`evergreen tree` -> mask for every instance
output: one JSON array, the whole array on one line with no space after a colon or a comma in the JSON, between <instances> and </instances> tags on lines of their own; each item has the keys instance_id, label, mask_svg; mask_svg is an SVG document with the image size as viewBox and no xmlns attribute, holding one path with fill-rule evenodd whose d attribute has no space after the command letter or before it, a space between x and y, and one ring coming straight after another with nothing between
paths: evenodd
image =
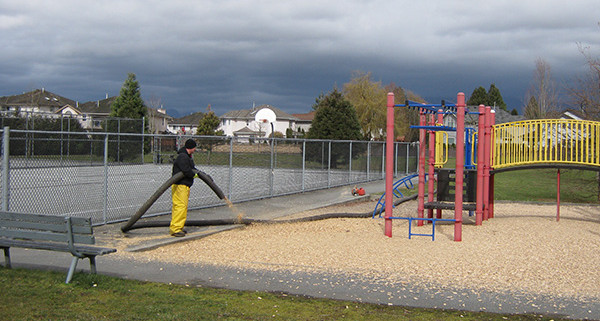
<instances>
[{"instance_id":1,"label":"evergreen tree","mask_svg":"<svg viewBox=\"0 0 600 321\"><path fill-rule=\"evenodd\" d=\"M110 115L114 119L108 119L106 123L106 130L110 132L129 133L148 133L148 122L141 120L147 116L147 109L141 97L140 89L134 73L128 73L128 76L123 85L118 96L111 106L111 111ZM127 136L121 135L117 140L117 144L109 144L109 156L120 162L125 161L136 161L141 155L141 144L144 144L144 152L149 152L150 147L149 140L145 140L139 136Z\"/></svg>"},{"instance_id":2,"label":"evergreen tree","mask_svg":"<svg viewBox=\"0 0 600 321\"><path fill-rule=\"evenodd\" d=\"M487 105L488 103L488 94L485 89L484 87L480 86L473 91L470 97L467 102L467 105L472 106L477 106L481 104Z\"/></svg>"},{"instance_id":3,"label":"evergreen tree","mask_svg":"<svg viewBox=\"0 0 600 321\"><path fill-rule=\"evenodd\" d=\"M503 99L499 89L492 83L487 93L487 101L486 105L491 106L495 106L506 111L507 110L507 106Z\"/></svg>"},{"instance_id":4,"label":"evergreen tree","mask_svg":"<svg viewBox=\"0 0 600 321\"><path fill-rule=\"evenodd\" d=\"M316 111L315 117L309 130L306 136L310 139L356 140L361 139L361 129L355 109L349 101L345 99L337 89L335 89L326 96L322 94L316 99L316 103L313 107ZM331 161L331 168L337 168L338 164L348 164L349 159L348 148L347 144L336 143L331 145L331 155L329 155L329 149L323 144L307 144L306 152L308 161L322 161L329 158ZM355 148L352 152L357 154L361 152L360 148Z\"/></svg>"},{"instance_id":5,"label":"evergreen tree","mask_svg":"<svg viewBox=\"0 0 600 321\"><path fill-rule=\"evenodd\" d=\"M223 136L223 130L217 130L221 122L218 116L216 116L212 110L206 114L200 119L198 129L197 127L196 135L213 136Z\"/></svg>"},{"instance_id":6,"label":"evergreen tree","mask_svg":"<svg viewBox=\"0 0 600 321\"><path fill-rule=\"evenodd\" d=\"M134 73L128 73L128 77L125 81L120 91L120 95L115 100L111 107L111 111L110 116L113 117L139 119L147 116L147 110L141 97L140 89Z\"/></svg>"},{"instance_id":7,"label":"evergreen tree","mask_svg":"<svg viewBox=\"0 0 600 321\"><path fill-rule=\"evenodd\" d=\"M316 99L316 103L313 107L316 111L315 117L309 130L307 136L310 139L324 139L347 140L359 140L361 137L361 129L355 109L349 101L344 98L337 88L325 96L322 94Z\"/></svg>"}]
</instances>

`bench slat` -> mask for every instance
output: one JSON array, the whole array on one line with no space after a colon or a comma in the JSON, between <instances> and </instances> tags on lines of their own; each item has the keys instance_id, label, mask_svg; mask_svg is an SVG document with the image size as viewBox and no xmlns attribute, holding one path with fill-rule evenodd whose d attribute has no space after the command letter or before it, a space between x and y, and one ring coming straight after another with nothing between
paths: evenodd
<instances>
[{"instance_id":1,"label":"bench slat","mask_svg":"<svg viewBox=\"0 0 600 321\"><path fill-rule=\"evenodd\" d=\"M19 239L43 240L59 242L67 242L67 233L57 233L41 231L24 230L20 230L0 228L0 236L5 237ZM93 235L74 234L74 243L93 244L95 243L95 239Z\"/></svg>"},{"instance_id":2,"label":"bench slat","mask_svg":"<svg viewBox=\"0 0 600 321\"><path fill-rule=\"evenodd\" d=\"M36 230L57 232L62 233L67 233L66 223L64 217L61 222L55 223L50 223L34 222L26 221L4 220L0 219L0 227L9 229L13 228L20 229L27 229ZM86 226L73 226L73 232L77 234L92 234L93 232L91 225Z\"/></svg>"},{"instance_id":3,"label":"bench slat","mask_svg":"<svg viewBox=\"0 0 600 321\"><path fill-rule=\"evenodd\" d=\"M14 247L29 248L43 250L51 250L55 251L68 252L70 251L68 245L65 243L43 242L44 243L27 240L22 240L8 239L0 238L0 247ZM77 251L83 254L88 255L102 255L116 252L116 249L91 246L76 246Z\"/></svg>"},{"instance_id":4,"label":"bench slat","mask_svg":"<svg viewBox=\"0 0 600 321\"><path fill-rule=\"evenodd\" d=\"M65 219L65 216L58 216L35 214L25 214L21 213L9 212L0 211L0 220L25 221L47 223L56 223L54 224L64 223ZM74 226L82 226L91 225L91 218L75 217L71 217L73 227Z\"/></svg>"}]
</instances>

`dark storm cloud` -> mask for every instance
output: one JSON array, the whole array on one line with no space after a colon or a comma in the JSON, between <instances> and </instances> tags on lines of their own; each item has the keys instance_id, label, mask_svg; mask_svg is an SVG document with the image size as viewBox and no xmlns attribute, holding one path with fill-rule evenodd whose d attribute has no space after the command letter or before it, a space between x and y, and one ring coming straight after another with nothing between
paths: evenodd
<instances>
[{"instance_id":1,"label":"dark storm cloud","mask_svg":"<svg viewBox=\"0 0 600 321\"><path fill-rule=\"evenodd\" d=\"M129 71L136 74L145 99L158 96L169 113L177 116L204 110L209 103L218 114L235 109L248 108L253 104L270 104L290 112L308 112L317 96L349 81L353 71L371 72L374 80L387 84L391 82L413 91L430 101L453 100L459 90L470 94L474 88L495 83L511 108L519 108L530 82L536 57L542 57L549 63L559 83L584 70L584 61L577 48L578 42L598 53L600 8L595 1L497 1L490 3L475 1L395 1L231 1L26 1L0 1L0 95L9 95L43 87L58 94L80 101L102 99L107 95L117 95Z\"/></svg>"}]
</instances>

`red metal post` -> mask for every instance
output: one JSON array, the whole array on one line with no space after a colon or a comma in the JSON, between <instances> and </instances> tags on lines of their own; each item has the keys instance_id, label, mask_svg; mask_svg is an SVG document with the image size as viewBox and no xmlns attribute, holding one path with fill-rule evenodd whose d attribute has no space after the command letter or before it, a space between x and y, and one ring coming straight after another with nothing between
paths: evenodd
<instances>
[{"instance_id":1,"label":"red metal post","mask_svg":"<svg viewBox=\"0 0 600 321\"><path fill-rule=\"evenodd\" d=\"M420 219L424 217L424 204L425 182L425 159L426 155L425 134L425 129L421 128L419 131L419 151L418 190L418 211L417 215ZM420 110L420 126L426 126L426 118L423 110ZM423 220L417 220L417 226L423 226Z\"/></svg>"},{"instance_id":2,"label":"red metal post","mask_svg":"<svg viewBox=\"0 0 600 321\"><path fill-rule=\"evenodd\" d=\"M437 115L437 124L439 125L443 125L444 119L444 111L441 109L439 109ZM436 209L436 218L441 219L442 217L442 209ZM443 144L443 142L439 142L442 144ZM443 150L442 153L443 155Z\"/></svg>"},{"instance_id":3,"label":"red metal post","mask_svg":"<svg viewBox=\"0 0 600 321\"><path fill-rule=\"evenodd\" d=\"M495 143L494 139L494 135L495 115L495 111L491 109L490 121L489 125L490 129L490 138L489 142L490 148L488 167L489 177L489 190L488 213L488 217L493 219L494 215L494 174L490 173L493 169L492 165L494 162Z\"/></svg>"},{"instance_id":4,"label":"red metal post","mask_svg":"<svg viewBox=\"0 0 600 321\"><path fill-rule=\"evenodd\" d=\"M558 222L560 219L560 169L558 169L557 172L557 210L556 221Z\"/></svg>"},{"instance_id":5,"label":"red metal post","mask_svg":"<svg viewBox=\"0 0 600 321\"><path fill-rule=\"evenodd\" d=\"M484 153L484 147L485 141L484 137L485 127L485 106L481 103L478 110L479 114L478 121L477 148L477 174L476 207L476 225L482 225L483 215L483 189Z\"/></svg>"},{"instance_id":6,"label":"red metal post","mask_svg":"<svg viewBox=\"0 0 600 321\"><path fill-rule=\"evenodd\" d=\"M429 151L428 162L429 167L428 168L428 178L429 176L428 185L428 202L433 202L434 198L434 188L435 190L434 181L434 176L435 154L435 131L431 130L429 132L429 142L428 147ZM435 126L435 118L434 114L430 114L429 119L429 126ZM428 218L433 218L433 209L428 209Z\"/></svg>"},{"instance_id":7,"label":"red metal post","mask_svg":"<svg viewBox=\"0 0 600 321\"><path fill-rule=\"evenodd\" d=\"M457 109L456 144L456 166L455 171L456 175L455 180L455 213L454 217L455 221L454 228L454 241L462 241L462 222L463 200L464 161L465 154L464 137L464 128L465 108L466 106L464 93L460 92L457 95L457 103L456 105Z\"/></svg>"},{"instance_id":8,"label":"red metal post","mask_svg":"<svg viewBox=\"0 0 600 321\"><path fill-rule=\"evenodd\" d=\"M489 175L490 156L491 148L491 141L490 137L491 131L491 120L490 115L491 111L491 107L486 106L485 111L485 115L486 119L485 124L484 136L485 144L484 142L483 173L483 202L484 200L483 209L483 220L488 220L489 216L489 182L490 184Z\"/></svg>"},{"instance_id":9,"label":"red metal post","mask_svg":"<svg viewBox=\"0 0 600 321\"><path fill-rule=\"evenodd\" d=\"M386 156L385 167L386 179L385 186L386 190L385 205L385 235L392 238L392 219L391 219L393 207L393 189L394 147L394 94L390 92L387 96L387 124L386 128L387 132L386 143Z\"/></svg>"}]
</instances>

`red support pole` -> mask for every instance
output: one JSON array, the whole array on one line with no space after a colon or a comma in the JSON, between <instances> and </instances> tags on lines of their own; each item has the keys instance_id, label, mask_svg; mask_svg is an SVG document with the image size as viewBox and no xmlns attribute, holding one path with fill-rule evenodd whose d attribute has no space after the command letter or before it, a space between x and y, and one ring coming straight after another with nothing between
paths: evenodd
<instances>
[{"instance_id":1,"label":"red support pole","mask_svg":"<svg viewBox=\"0 0 600 321\"><path fill-rule=\"evenodd\" d=\"M490 184L489 175L490 160L491 146L491 141L490 137L491 131L491 120L490 115L491 111L491 107L486 106L485 111L485 115L486 119L485 124L484 137L485 143L484 143L483 172L483 202L484 200L483 209L483 220L488 220L489 216L489 182Z\"/></svg>"},{"instance_id":2,"label":"red support pole","mask_svg":"<svg viewBox=\"0 0 600 321\"><path fill-rule=\"evenodd\" d=\"M393 207L393 185L394 151L394 94L390 92L387 96L387 124L386 128L387 132L386 143L386 156L385 167L386 179L385 186L386 190L385 205L385 235L392 238L392 221L391 219Z\"/></svg>"},{"instance_id":3,"label":"red support pole","mask_svg":"<svg viewBox=\"0 0 600 321\"><path fill-rule=\"evenodd\" d=\"M444 111L441 109L439 109L437 115L437 124L439 125L443 125L444 120L443 119L444 115ZM436 218L441 219L442 217L442 209L436 209ZM443 150L441 153L443 154ZM439 142L442 143L443 145L443 142Z\"/></svg>"},{"instance_id":4,"label":"red support pole","mask_svg":"<svg viewBox=\"0 0 600 321\"><path fill-rule=\"evenodd\" d=\"M431 130L429 132L429 142L428 147L429 151L428 162L429 167L428 170L428 175L429 179L428 182L428 202L433 202L434 198L434 188L435 190L434 181L434 175L435 153L435 131ZM429 125L431 126L435 126L435 118L434 114L430 114ZM433 218L433 209L428 209L428 218Z\"/></svg>"},{"instance_id":5,"label":"red support pole","mask_svg":"<svg viewBox=\"0 0 600 321\"><path fill-rule=\"evenodd\" d=\"M492 165L494 162L494 156L495 146L494 135L495 115L495 111L491 109L490 121L489 125L490 129L490 138L489 142L490 148L488 167L488 172L491 172L493 169ZM489 178L489 186L488 217L493 219L494 215L494 174L490 173Z\"/></svg>"},{"instance_id":6,"label":"red support pole","mask_svg":"<svg viewBox=\"0 0 600 321\"><path fill-rule=\"evenodd\" d=\"M418 187L418 205L417 214L419 218L424 218L424 205L425 183L425 159L426 155L425 134L425 129L421 128L419 131L419 154ZM423 110L420 110L420 126L426 126L426 118ZM423 226L423 220L417 220L417 226Z\"/></svg>"},{"instance_id":7,"label":"red support pole","mask_svg":"<svg viewBox=\"0 0 600 321\"><path fill-rule=\"evenodd\" d=\"M476 207L476 225L482 225L483 215L483 201L484 193L483 195L484 178L483 180L484 163L485 125L485 106L480 104L478 110L479 114L478 121L477 149L477 174Z\"/></svg>"},{"instance_id":8,"label":"red support pole","mask_svg":"<svg viewBox=\"0 0 600 321\"><path fill-rule=\"evenodd\" d=\"M464 128L465 108L466 106L464 93L460 92L457 95L457 112L456 116L457 120L456 133L456 145L455 192L455 213L454 217L455 221L454 228L454 241L462 241L462 222L463 200L464 163L465 154L464 135L465 130Z\"/></svg>"},{"instance_id":9,"label":"red support pole","mask_svg":"<svg viewBox=\"0 0 600 321\"><path fill-rule=\"evenodd\" d=\"M560 169L558 169L557 172L557 210L556 221L558 222L560 219Z\"/></svg>"}]
</instances>

